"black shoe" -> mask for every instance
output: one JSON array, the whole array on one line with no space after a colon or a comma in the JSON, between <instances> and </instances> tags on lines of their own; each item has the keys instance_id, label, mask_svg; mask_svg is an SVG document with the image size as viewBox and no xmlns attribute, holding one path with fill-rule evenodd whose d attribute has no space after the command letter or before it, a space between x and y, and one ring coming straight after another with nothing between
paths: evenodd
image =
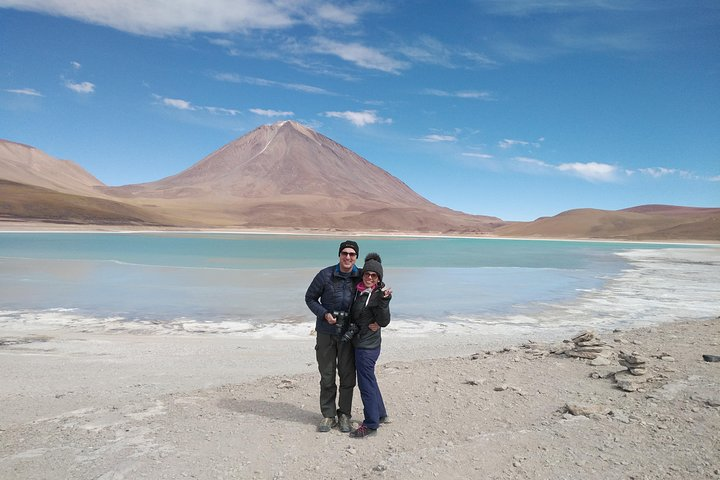
<instances>
[{"instance_id":1,"label":"black shoe","mask_svg":"<svg viewBox=\"0 0 720 480\"><path fill-rule=\"evenodd\" d=\"M331 429L337 425L337 421L336 421L335 417L324 417L318 426L318 432L329 432Z\"/></svg>"},{"instance_id":2,"label":"black shoe","mask_svg":"<svg viewBox=\"0 0 720 480\"><path fill-rule=\"evenodd\" d=\"M340 414L339 417L339 430L344 433L348 433L352 430L351 419L350 421L350 416L344 414Z\"/></svg>"},{"instance_id":3,"label":"black shoe","mask_svg":"<svg viewBox=\"0 0 720 480\"><path fill-rule=\"evenodd\" d=\"M362 438L370 436L376 435L377 431L376 429L372 429L367 427L362 423L356 430L350 432L349 436L355 438Z\"/></svg>"}]
</instances>

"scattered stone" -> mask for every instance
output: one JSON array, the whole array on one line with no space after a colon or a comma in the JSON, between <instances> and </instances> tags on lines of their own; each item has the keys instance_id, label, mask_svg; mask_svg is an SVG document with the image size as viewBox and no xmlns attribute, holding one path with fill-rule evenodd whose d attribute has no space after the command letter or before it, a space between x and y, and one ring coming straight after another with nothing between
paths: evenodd
<instances>
[{"instance_id":1,"label":"scattered stone","mask_svg":"<svg viewBox=\"0 0 720 480\"><path fill-rule=\"evenodd\" d=\"M709 362L720 362L720 355L712 355L704 354L703 357L704 361Z\"/></svg>"},{"instance_id":2,"label":"scattered stone","mask_svg":"<svg viewBox=\"0 0 720 480\"><path fill-rule=\"evenodd\" d=\"M508 386L504 384L494 387L494 391L504 391L508 389Z\"/></svg>"},{"instance_id":3,"label":"scattered stone","mask_svg":"<svg viewBox=\"0 0 720 480\"><path fill-rule=\"evenodd\" d=\"M604 406L600 405L586 405L566 404L563 409L574 416L606 415L610 413L610 409Z\"/></svg>"},{"instance_id":4,"label":"scattered stone","mask_svg":"<svg viewBox=\"0 0 720 480\"><path fill-rule=\"evenodd\" d=\"M590 361L590 365L595 366L606 366L611 364L611 360L605 357L598 357Z\"/></svg>"},{"instance_id":5,"label":"scattered stone","mask_svg":"<svg viewBox=\"0 0 720 480\"><path fill-rule=\"evenodd\" d=\"M471 380L467 380L463 383L466 384L476 386L482 385L485 383L485 379L469 379Z\"/></svg>"}]
</instances>

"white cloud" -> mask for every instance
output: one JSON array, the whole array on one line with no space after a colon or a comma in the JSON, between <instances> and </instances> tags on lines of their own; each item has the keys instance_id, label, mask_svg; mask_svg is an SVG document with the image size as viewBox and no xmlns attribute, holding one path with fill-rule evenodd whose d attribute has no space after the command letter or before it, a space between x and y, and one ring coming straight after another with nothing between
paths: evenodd
<instances>
[{"instance_id":1,"label":"white cloud","mask_svg":"<svg viewBox=\"0 0 720 480\"><path fill-rule=\"evenodd\" d=\"M511 139L504 139L498 142L498 147L502 149L507 149L518 146L527 147L540 148L542 143L545 140L544 137L540 137L537 141L532 142L528 141Z\"/></svg>"},{"instance_id":2,"label":"white cloud","mask_svg":"<svg viewBox=\"0 0 720 480\"><path fill-rule=\"evenodd\" d=\"M461 154L464 156L473 157L477 158L486 159L491 159L495 157L493 155L482 153L466 152Z\"/></svg>"},{"instance_id":3,"label":"white cloud","mask_svg":"<svg viewBox=\"0 0 720 480\"><path fill-rule=\"evenodd\" d=\"M529 142L520 140L506 139L504 139L499 142L498 141L498 146L503 149L508 149L512 147L520 145L521 146L526 146L530 144Z\"/></svg>"},{"instance_id":4,"label":"white cloud","mask_svg":"<svg viewBox=\"0 0 720 480\"><path fill-rule=\"evenodd\" d=\"M165 106L184 111L204 111L212 114L233 116L240 115L242 112L236 109L225 108L223 107L205 106L195 105L188 101L183 99L179 99L163 97L156 95L153 95Z\"/></svg>"},{"instance_id":5,"label":"white cloud","mask_svg":"<svg viewBox=\"0 0 720 480\"><path fill-rule=\"evenodd\" d=\"M516 157L513 159L523 164L530 165L535 167L548 168L554 168L553 166L541 160L529 157Z\"/></svg>"},{"instance_id":6,"label":"white cloud","mask_svg":"<svg viewBox=\"0 0 720 480\"><path fill-rule=\"evenodd\" d=\"M163 98L162 101L163 104L180 110L195 110L196 108L192 106L192 104L186 100L169 98Z\"/></svg>"},{"instance_id":7,"label":"white cloud","mask_svg":"<svg viewBox=\"0 0 720 480\"><path fill-rule=\"evenodd\" d=\"M341 118L349 121L355 125L360 127L371 124L391 124L393 119L384 119L378 116L375 110L366 110L357 112L349 111L342 112L332 111L323 113L325 116L331 118Z\"/></svg>"},{"instance_id":8,"label":"white cloud","mask_svg":"<svg viewBox=\"0 0 720 480\"><path fill-rule=\"evenodd\" d=\"M66 87L78 93L87 94L94 93L95 89L95 85L90 82L83 82L77 83L70 81L66 81L65 84Z\"/></svg>"},{"instance_id":9,"label":"white cloud","mask_svg":"<svg viewBox=\"0 0 720 480\"><path fill-rule=\"evenodd\" d=\"M470 90L451 92L446 91L437 89L426 89L422 91L423 94L436 96L443 97L450 97L467 99L490 100L494 99L493 95L489 92L485 91Z\"/></svg>"},{"instance_id":10,"label":"white cloud","mask_svg":"<svg viewBox=\"0 0 720 480\"><path fill-rule=\"evenodd\" d=\"M420 139L421 141L430 142L453 142L457 141L457 137L450 135L429 134L425 136Z\"/></svg>"},{"instance_id":11,"label":"white cloud","mask_svg":"<svg viewBox=\"0 0 720 480\"><path fill-rule=\"evenodd\" d=\"M593 181L613 181L617 179L618 172L618 168L612 165L594 162L585 163L575 162L573 163L567 163L556 166L557 170L575 175L586 180Z\"/></svg>"},{"instance_id":12,"label":"white cloud","mask_svg":"<svg viewBox=\"0 0 720 480\"><path fill-rule=\"evenodd\" d=\"M199 108L214 114L217 114L233 116L240 115L241 113L239 110L220 107L204 106Z\"/></svg>"},{"instance_id":13,"label":"white cloud","mask_svg":"<svg viewBox=\"0 0 720 480\"><path fill-rule=\"evenodd\" d=\"M312 47L315 52L323 54L334 55L363 68L378 70L389 73L397 74L401 71L410 67L409 63L391 58L377 50L357 43L342 43L332 40L324 38L316 38Z\"/></svg>"},{"instance_id":14,"label":"white cloud","mask_svg":"<svg viewBox=\"0 0 720 480\"><path fill-rule=\"evenodd\" d=\"M79 62L75 61L70 62L70 63L73 69L78 70L79 70L83 67L82 66Z\"/></svg>"},{"instance_id":15,"label":"white cloud","mask_svg":"<svg viewBox=\"0 0 720 480\"><path fill-rule=\"evenodd\" d=\"M228 33L259 29L283 29L299 24L315 24L319 22L340 25L350 25L356 22L363 7L330 5L323 2L301 1L230 0L179 1L171 0L0 0L0 6L67 17L93 24L108 26L126 32L151 36L160 36L200 32L213 33Z\"/></svg>"},{"instance_id":16,"label":"white cloud","mask_svg":"<svg viewBox=\"0 0 720 480\"><path fill-rule=\"evenodd\" d=\"M257 108L254 108L249 111L258 115L271 117L282 116L294 116L294 112L290 111L281 111L261 109Z\"/></svg>"},{"instance_id":17,"label":"white cloud","mask_svg":"<svg viewBox=\"0 0 720 480\"><path fill-rule=\"evenodd\" d=\"M33 96L43 97L43 95L39 92L34 89L28 88L24 88L22 89L7 89L4 91L11 93L22 95Z\"/></svg>"},{"instance_id":18,"label":"white cloud","mask_svg":"<svg viewBox=\"0 0 720 480\"><path fill-rule=\"evenodd\" d=\"M642 168L637 170L643 174L648 175L655 178L659 178L664 176L678 173L678 170L674 169L671 169L663 167L652 167L648 168Z\"/></svg>"},{"instance_id":19,"label":"white cloud","mask_svg":"<svg viewBox=\"0 0 720 480\"><path fill-rule=\"evenodd\" d=\"M580 162L566 163L555 165L549 163L535 158L520 156L512 158L521 166L521 170L527 173L546 173L559 172L572 175L593 182L610 182L617 181L620 175L621 171L618 167L608 164L593 162L584 163Z\"/></svg>"},{"instance_id":20,"label":"white cloud","mask_svg":"<svg viewBox=\"0 0 720 480\"><path fill-rule=\"evenodd\" d=\"M247 84L266 87L276 87L294 91L298 91L306 93L330 95L335 95L334 93L321 88L303 84L277 82L277 81L253 77L244 76L231 73L221 73L214 75L215 80L234 83Z\"/></svg>"}]
</instances>

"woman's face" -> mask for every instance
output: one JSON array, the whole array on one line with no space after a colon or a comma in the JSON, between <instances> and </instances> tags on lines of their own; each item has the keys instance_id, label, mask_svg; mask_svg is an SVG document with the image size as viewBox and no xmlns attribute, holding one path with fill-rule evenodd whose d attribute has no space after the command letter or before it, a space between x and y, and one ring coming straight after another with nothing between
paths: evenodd
<instances>
[{"instance_id":1,"label":"woman's face","mask_svg":"<svg viewBox=\"0 0 720 480\"><path fill-rule=\"evenodd\" d=\"M362 277L364 285L368 288L372 287L374 288L377 284L379 279L378 278L377 274L374 272L364 272Z\"/></svg>"}]
</instances>

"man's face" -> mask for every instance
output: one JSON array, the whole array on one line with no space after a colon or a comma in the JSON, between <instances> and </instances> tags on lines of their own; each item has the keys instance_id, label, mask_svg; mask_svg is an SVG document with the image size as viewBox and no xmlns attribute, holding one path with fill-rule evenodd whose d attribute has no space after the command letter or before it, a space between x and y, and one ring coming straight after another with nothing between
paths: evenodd
<instances>
[{"instance_id":1,"label":"man's face","mask_svg":"<svg viewBox=\"0 0 720 480\"><path fill-rule=\"evenodd\" d=\"M348 272L352 270L353 266L356 262L357 256L356 252L352 248L346 247L341 250L339 257L340 270L344 272Z\"/></svg>"}]
</instances>

